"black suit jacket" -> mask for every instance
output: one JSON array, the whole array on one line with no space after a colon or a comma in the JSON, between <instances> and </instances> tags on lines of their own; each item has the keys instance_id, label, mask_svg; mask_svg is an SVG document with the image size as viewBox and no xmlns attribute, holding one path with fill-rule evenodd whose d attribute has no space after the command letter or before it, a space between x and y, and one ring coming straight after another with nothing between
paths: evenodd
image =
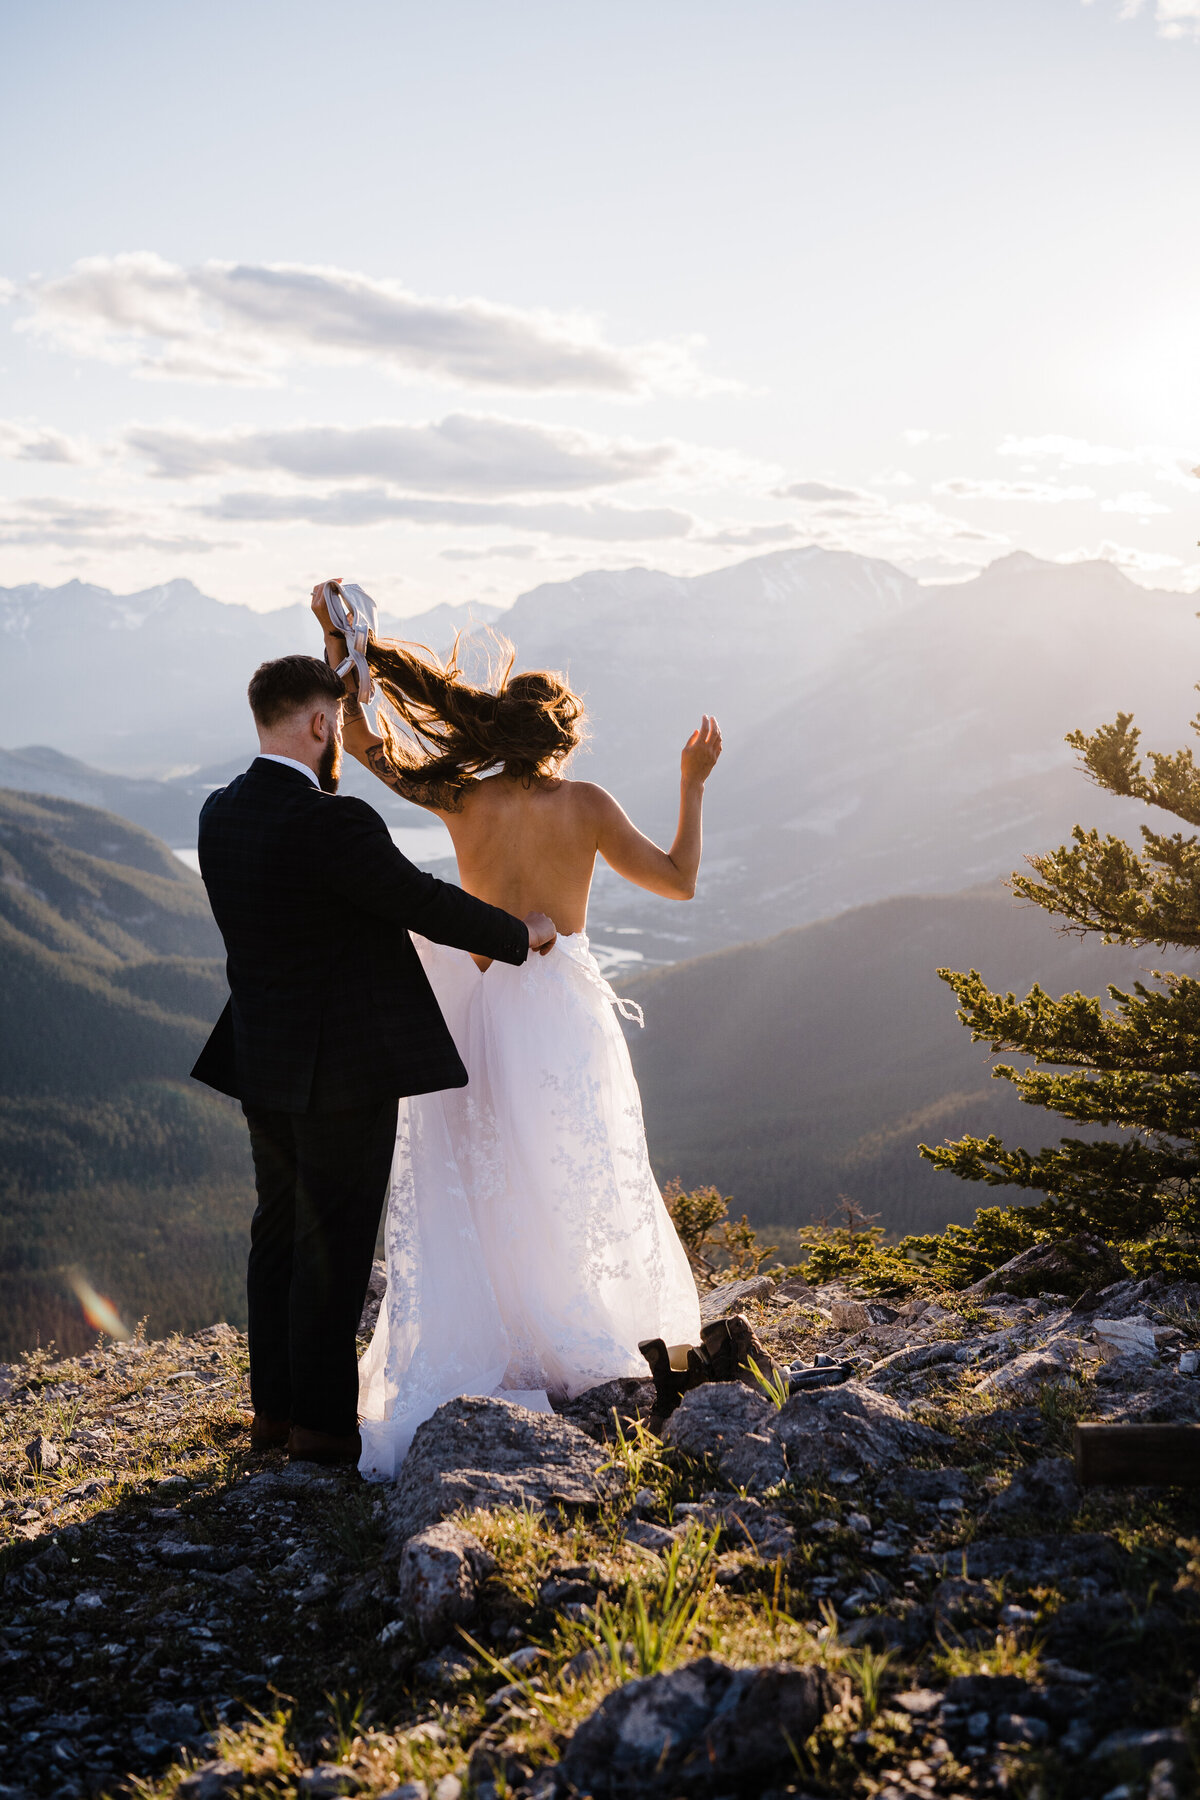
<instances>
[{"instance_id":1,"label":"black suit jacket","mask_svg":"<svg viewBox=\"0 0 1200 1800\"><path fill-rule=\"evenodd\" d=\"M250 1107L302 1112L329 1111L466 1084L468 1078L407 931L516 965L528 956L528 933L524 923L417 868L396 849L380 816L361 799L327 795L297 770L258 757L247 772L208 798L201 812L198 843L201 874L225 945L231 998L191 1074Z\"/></svg>"}]
</instances>

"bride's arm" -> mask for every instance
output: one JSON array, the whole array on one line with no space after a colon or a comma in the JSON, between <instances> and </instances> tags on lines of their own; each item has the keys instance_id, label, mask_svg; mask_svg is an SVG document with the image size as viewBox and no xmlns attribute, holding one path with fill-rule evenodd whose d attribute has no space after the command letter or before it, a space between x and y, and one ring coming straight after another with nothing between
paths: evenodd
<instances>
[{"instance_id":1,"label":"bride's arm","mask_svg":"<svg viewBox=\"0 0 1200 1800\"><path fill-rule=\"evenodd\" d=\"M600 788L593 789L597 808L597 847L606 862L623 878L659 896L683 900L693 898L701 856L702 842L702 808L704 784L722 750L721 734L716 720L705 716L700 727L691 735L682 753L679 821L670 851L664 851L637 829L613 797Z\"/></svg>"},{"instance_id":2,"label":"bride's arm","mask_svg":"<svg viewBox=\"0 0 1200 1800\"><path fill-rule=\"evenodd\" d=\"M462 809L462 791L450 784L422 779L420 769L398 769L389 758L384 741L372 731L358 697L357 673L351 668L343 679L346 689L342 715L343 749L405 800L439 814L456 813ZM325 642L325 661L335 670L347 657L345 636L333 628L323 594L324 582L313 589L311 607L322 626Z\"/></svg>"}]
</instances>

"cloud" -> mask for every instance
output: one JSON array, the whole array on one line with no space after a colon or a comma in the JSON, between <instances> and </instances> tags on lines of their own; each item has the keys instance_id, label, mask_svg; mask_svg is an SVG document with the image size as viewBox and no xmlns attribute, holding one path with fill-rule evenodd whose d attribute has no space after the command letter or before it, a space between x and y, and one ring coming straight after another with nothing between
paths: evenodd
<instances>
[{"instance_id":1,"label":"cloud","mask_svg":"<svg viewBox=\"0 0 1200 1800\"><path fill-rule=\"evenodd\" d=\"M536 547L530 544L516 543L505 543L481 549L447 548L438 553L443 560L462 562L484 561L494 558L504 558L516 560L530 560L538 554Z\"/></svg>"},{"instance_id":2,"label":"cloud","mask_svg":"<svg viewBox=\"0 0 1200 1800\"><path fill-rule=\"evenodd\" d=\"M1178 557L1164 553L1150 552L1105 540L1093 550L1081 547L1057 555L1053 560L1066 564L1096 561L1106 561L1123 570L1139 574L1153 574L1171 569L1180 570L1183 565Z\"/></svg>"},{"instance_id":3,"label":"cloud","mask_svg":"<svg viewBox=\"0 0 1200 1800\"><path fill-rule=\"evenodd\" d=\"M701 536L696 541L709 546L720 547L753 548L760 545L794 540L799 535L796 526L784 524L763 524L755 526L727 528Z\"/></svg>"},{"instance_id":4,"label":"cloud","mask_svg":"<svg viewBox=\"0 0 1200 1800\"><path fill-rule=\"evenodd\" d=\"M416 295L398 282L333 267L292 264L239 264L214 261L185 268L148 251L83 259L58 279L31 280L22 291L32 310L19 326L74 354L127 366L138 376L213 383L278 384L288 363L371 363L397 375L468 386L532 391L582 390L632 396L658 389L693 392L731 384L707 381L696 368L689 345L657 343L623 348L605 342L593 320L505 306L481 299L437 299Z\"/></svg>"},{"instance_id":5,"label":"cloud","mask_svg":"<svg viewBox=\"0 0 1200 1800\"><path fill-rule=\"evenodd\" d=\"M303 426L271 431L239 431L206 434L178 428L133 427L124 438L131 450L149 459L153 475L176 480L240 470L277 472L305 480L374 479L420 492L474 496L586 490L660 476L679 460L675 446L605 438L588 433L487 416L457 414L425 424L381 423L365 427Z\"/></svg>"},{"instance_id":6,"label":"cloud","mask_svg":"<svg viewBox=\"0 0 1200 1800\"><path fill-rule=\"evenodd\" d=\"M151 516L108 506L62 500L54 497L37 497L0 507L0 545L11 547L36 547L122 551L146 549L184 554L203 554L218 548L230 547L213 539L181 534L164 533Z\"/></svg>"},{"instance_id":7,"label":"cloud","mask_svg":"<svg viewBox=\"0 0 1200 1800\"><path fill-rule=\"evenodd\" d=\"M325 495L231 492L212 502L193 509L203 516L221 521L274 523L305 522L328 528L356 528L397 521L428 525L512 527L550 535L610 542L641 541L689 536L695 523L691 515L671 508L632 509L609 504L557 502L527 503L440 499L395 495L382 488L344 488Z\"/></svg>"},{"instance_id":8,"label":"cloud","mask_svg":"<svg viewBox=\"0 0 1200 1800\"><path fill-rule=\"evenodd\" d=\"M1172 509L1150 494L1144 491L1125 492L1102 502L1102 510L1113 512L1128 513L1143 517L1170 513Z\"/></svg>"},{"instance_id":9,"label":"cloud","mask_svg":"<svg viewBox=\"0 0 1200 1800\"><path fill-rule=\"evenodd\" d=\"M945 432L937 432L924 428L910 428L902 431L901 436L905 442L914 447L931 442L940 442L947 441L950 434Z\"/></svg>"},{"instance_id":10,"label":"cloud","mask_svg":"<svg viewBox=\"0 0 1200 1800\"><path fill-rule=\"evenodd\" d=\"M1200 37L1200 0L1156 0L1153 13L1160 37L1170 40L1195 39ZM1122 0L1118 16L1124 20L1136 18L1145 10L1144 0ZM1083 0L1083 5L1092 4L1092 0Z\"/></svg>"},{"instance_id":11,"label":"cloud","mask_svg":"<svg viewBox=\"0 0 1200 1800\"><path fill-rule=\"evenodd\" d=\"M816 504L832 502L856 502L878 504L878 497L864 490L836 485L819 480L806 479L797 481L772 490L772 497L795 500L807 504Z\"/></svg>"},{"instance_id":12,"label":"cloud","mask_svg":"<svg viewBox=\"0 0 1200 1800\"><path fill-rule=\"evenodd\" d=\"M14 421L0 420L0 455L8 460L68 464L81 464L87 459L81 445L64 434L51 428Z\"/></svg>"},{"instance_id":13,"label":"cloud","mask_svg":"<svg viewBox=\"0 0 1200 1800\"><path fill-rule=\"evenodd\" d=\"M1188 467L1191 457L1162 446L1139 446L1132 449L1094 443L1090 441L1056 434L1033 437L1006 436L997 447L997 454L1020 457L1032 462L1054 459L1064 466L1128 467L1135 466L1150 470L1157 479L1171 485L1193 488Z\"/></svg>"},{"instance_id":14,"label":"cloud","mask_svg":"<svg viewBox=\"0 0 1200 1800\"><path fill-rule=\"evenodd\" d=\"M1050 482L1013 482L995 479L951 478L935 484L932 491L937 495L961 499L1053 504L1091 500L1095 498L1094 489L1081 485L1067 486Z\"/></svg>"}]
</instances>

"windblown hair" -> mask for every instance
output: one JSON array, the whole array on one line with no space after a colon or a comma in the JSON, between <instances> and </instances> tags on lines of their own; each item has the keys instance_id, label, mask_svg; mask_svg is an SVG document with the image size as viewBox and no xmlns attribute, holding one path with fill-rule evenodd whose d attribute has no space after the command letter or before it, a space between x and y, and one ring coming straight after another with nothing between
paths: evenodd
<instances>
[{"instance_id":1,"label":"windblown hair","mask_svg":"<svg viewBox=\"0 0 1200 1800\"><path fill-rule=\"evenodd\" d=\"M411 735L411 742L402 737L381 706L377 717L389 760L396 769L419 771L423 778L457 787L493 768L528 783L555 770L583 739L584 703L558 674L545 671L512 672L515 654L510 646L498 640L508 659L487 686L474 685L465 678L458 663L458 643L445 663L427 647L371 639L366 658L386 703Z\"/></svg>"},{"instance_id":2,"label":"windblown hair","mask_svg":"<svg viewBox=\"0 0 1200 1800\"><path fill-rule=\"evenodd\" d=\"M304 707L318 706L323 702L332 707L339 704L344 696L343 684L324 661L307 655L293 654L265 662L254 673L248 687L248 699L256 724L269 729Z\"/></svg>"}]
</instances>

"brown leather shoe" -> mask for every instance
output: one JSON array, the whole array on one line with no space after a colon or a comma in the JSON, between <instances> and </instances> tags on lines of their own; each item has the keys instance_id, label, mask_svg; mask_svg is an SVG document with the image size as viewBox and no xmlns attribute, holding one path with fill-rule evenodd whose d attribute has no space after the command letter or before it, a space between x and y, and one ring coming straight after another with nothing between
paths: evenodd
<instances>
[{"instance_id":1,"label":"brown leather shoe","mask_svg":"<svg viewBox=\"0 0 1200 1800\"><path fill-rule=\"evenodd\" d=\"M328 1466L339 1465L357 1465L361 1454L361 1438L357 1431L351 1436L338 1436L299 1426L293 1426L287 1441L289 1460L317 1463Z\"/></svg>"},{"instance_id":2,"label":"brown leather shoe","mask_svg":"<svg viewBox=\"0 0 1200 1800\"><path fill-rule=\"evenodd\" d=\"M290 1421L276 1420L260 1413L255 1413L251 1423L250 1434L250 1448L253 1453L262 1453L286 1448L291 1430Z\"/></svg>"}]
</instances>

